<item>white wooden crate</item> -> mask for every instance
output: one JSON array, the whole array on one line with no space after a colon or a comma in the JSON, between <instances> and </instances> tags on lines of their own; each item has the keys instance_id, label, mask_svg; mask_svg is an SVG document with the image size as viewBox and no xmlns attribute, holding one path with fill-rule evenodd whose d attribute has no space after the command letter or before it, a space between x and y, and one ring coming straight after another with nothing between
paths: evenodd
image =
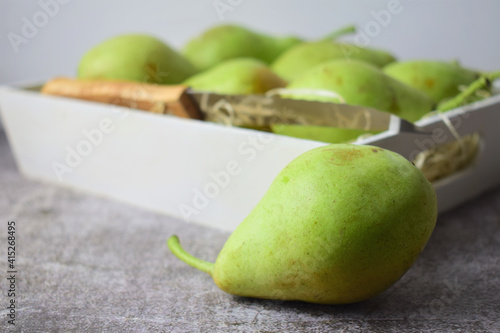
<instances>
[{"instance_id":1,"label":"white wooden crate","mask_svg":"<svg viewBox=\"0 0 500 333\"><path fill-rule=\"evenodd\" d=\"M121 107L58 97L42 95L38 92L4 85L0 90L0 107L6 132L20 170L27 177L82 190L204 225L231 231L242 221L260 199L280 170L296 157L306 151L327 143L293 138L241 128L231 128L206 122L153 114ZM500 94L445 114L461 136L477 132L481 137L480 151L474 163L466 169L434 183L437 193L440 213L447 210L500 183ZM408 158L415 156L418 152L455 139L441 117L431 116L416 123L419 133L405 131L396 117L387 131L367 138L358 140L356 144L371 144L395 151Z\"/></svg>"}]
</instances>

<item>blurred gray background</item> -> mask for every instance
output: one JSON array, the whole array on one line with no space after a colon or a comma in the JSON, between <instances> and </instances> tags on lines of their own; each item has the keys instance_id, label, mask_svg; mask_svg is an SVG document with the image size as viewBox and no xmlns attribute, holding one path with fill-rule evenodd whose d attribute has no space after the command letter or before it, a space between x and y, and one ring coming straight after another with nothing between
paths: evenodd
<instances>
[{"instance_id":1,"label":"blurred gray background","mask_svg":"<svg viewBox=\"0 0 500 333\"><path fill-rule=\"evenodd\" d=\"M173 47L179 48L189 39L212 25L235 22L245 25L256 30L273 34L293 34L306 38L318 38L337 28L347 24L356 24L360 32L367 33L369 46L388 49L401 59L429 58L438 59L458 59L463 65L486 71L500 68L500 0L467 1L463 0L435 1L401 0L316 1L306 0L291 1L279 0L270 1L258 0L145 0L141 1L121 0L22 0L0 0L0 83L43 80L58 75L74 75L79 59L89 48L107 38L121 33L144 32L157 35ZM385 15L391 6L397 9L397 14Z\"/></svg>"}]
</instances>

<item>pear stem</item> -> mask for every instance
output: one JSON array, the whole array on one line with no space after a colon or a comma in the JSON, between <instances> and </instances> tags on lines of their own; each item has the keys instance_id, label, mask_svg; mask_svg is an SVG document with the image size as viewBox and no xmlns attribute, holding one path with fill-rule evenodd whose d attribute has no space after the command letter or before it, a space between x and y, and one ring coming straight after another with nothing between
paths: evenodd
<instances>
[{"instance_id":1,"label":"pear stem","mask_svg":"<svg viewBox=\"0 0 500 333\"><path fill-rule=\"evenodd\" d=\"M181 260L189 265L202 271L208 273L206 274L212 275L214 264L210 262L205 261L195 257L185 251L180 244L178 236L174 235L168 239L167 244L172 253Z\"/></svg>"},{"instance_id":2,"label":"pear stem","mask_svg":"<svg viewBox=\"0 0 500 333\"><path fill-rule=\"evenodd\" d=\"M324 41L335 40L340 37L351 33L355 33L356 31L356 27L353 25L349 25L344 27L343 27L332 32L320 39L320 41Z\"/></svg>"},{"instance_id":3,"label":"pear stem","mask_svg":"<svg viewBox=\"0 0 500 333\"><path fill-rule=\"evenodd\" d=\"M488 74L491 81L493 81L500 78L500 70L497 71L493 72L492 72Z\"/></svg>"},{"instance_id":4,"label":"pear stem","mask_svg":"<svg viewBox=\"0 0 500 333\"><path fill-rule=\"evenodd\" d=\"M500 78L500 71L484 74L474 81L463 91L451 99L439 104L437 108L438 111L446 111L462 106L468 98L475 94L479 89L489 88L494 80Z\"/></svg>"}]
</instances>

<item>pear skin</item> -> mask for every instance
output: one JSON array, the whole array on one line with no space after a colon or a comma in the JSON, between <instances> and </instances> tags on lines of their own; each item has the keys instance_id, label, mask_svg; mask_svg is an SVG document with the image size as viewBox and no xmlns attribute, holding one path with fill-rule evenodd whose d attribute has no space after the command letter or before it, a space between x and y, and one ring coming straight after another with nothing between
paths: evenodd
<instances>
[{"instance_id":1,"label":"pear skin","mask_svg":"<svg viewBox=\"0 0 500 333\"><path fill-rule=\"evenodd\" d=\"M222 290L235 295L268 299L293 300L326 304L341 304L362 301L381 293L401 278L414 262L425 246L435 226L437 215L437 206L435 192L420 170L399 154L373 146L363 146L344 144L336 144L313 149L297 157L279 173L261 200L228 239L214 264L197 259L183 250L176 235L169 238L168 245L172 252L187 263L211 275L216 283Z\"/></svg>"},{"instance_id":2,"label":"pear skin","mask_svg":"<svg viewBox=\"0 0 500 333\"><path fill-rule=\"evenodd\" d=\"M299 38L292 36L275 37L262 34L241 26L229 24L227 25L221 25L210 28L201 35L190 40L183 48L182 52L198 69L205 70L226 60L242 57L249 57L261 60L267 63L271 62L285 50L303 41Z\"/></svg>"},{"instance_id":3,"label":"pear skin","mask_svg":"<svg viewBox=\"0 0 500 333\"><path fill-rule=\"evenodd\" d=\"M287 82L282 79L270 70L264 62L250 58L238 58L225 61L209 69L191 77L183 82L195 90L202 91L206 91L223 94L262 94L271 89L285 87Z\"/></svg>"},{"instance_id":4,"label":"pear skin","mask_svg":"<svg viewBox=\"0 0 500 333\"><path fill-rule=\"evenodd\" d=\"M390 63L395 61L395 57L387 52L381 50L370 48L362 48L351 44L326 41L317 41L298 44L292 47L279 56L271 65L271 69L287 81L291 81L313 67L326 61L335 59L356 60L361 60L372 64L378 67L382 67Z\"/></svg>"},{"instance_id":5,"label":"pear skin","mask_svg":"<svg viewBox=\"0 0 500 333\"><path fill-rule=\"evenodd\" d=\"M384 67L383 71L388 75L429 95L437 103L454 96L458 94L461 86L465 86L470 84L479 77L479 73L462 67L455 63L433 60L410 60L412 61L395 62Z\"/></svg>"},{"instance_id":6,"label":"pear skin","mask_svg":"<svg viewBox=\"0 0 500 333\"><path fill-rule=\"evenodd\" d=\"M199 71L186 59L183 56L160 40L152 36L140 34L132 34L130 35L122 35L108 39L94 47L85 54L79 63L78 72L78 78L83 79L103 79L126 80L152 83L169 84L177 84Z\"/></svg>"},{"instance_id":7,"label":"pear skin","mask_svg":"<svg viewBox=\"0 0 500 333\"><path fill-rule=\"evenodd\" d=\"M324 126L316 126L293 124L274 124L270 126L273 133L288 136L329 143L343 143L355 141L359 137L365 135L377 134L380 131L367 131L359 129L344 128Z\"/></svg>"},{"instance_id":8,"label":"pear skin","mask_svg":"<svg viewBox=\"0 0 500 333\"><path fill-rule=\"evenodd\" d=\"M397 80L385 74L381 69L362 61L341 59L328 61L312 68L289 83L286 88L296 90L307 89L304 93L285 94L284 97L337 103L342 102L349 104L370 107L383 111L389 112L409 121L413 122L419 119L424 115L432 111L434 107L434 102L428 95ZM324 97L309 93L309 89L332 91L341 97Z\"/></svg>"}]
</instances>

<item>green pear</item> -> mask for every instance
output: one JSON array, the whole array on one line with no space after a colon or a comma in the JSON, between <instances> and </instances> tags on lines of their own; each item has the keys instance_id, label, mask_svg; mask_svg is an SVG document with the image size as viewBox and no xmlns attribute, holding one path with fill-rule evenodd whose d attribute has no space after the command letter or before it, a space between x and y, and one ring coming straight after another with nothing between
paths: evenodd
<instances>
[{"instance_id":1,"label":"green pear","mask_svg":"<svg viewBox=\"0 0 500 333\"><path fill-rule=\"evenodd\" d=\"M293 124L273 124L271 127L272 132L277 134L317 141L328 143L341 143L354 141L359 137L365 135L376 134L380 131L367 131L359 129L343 128L324 126L317 126Z\"/></svg>"},{"instance_id":2,"label":"green pear","mask_svg":"<svg viewBox=\"0 0 500 333\"><path fill-rule=\"evenodd\" d=\"M437 103L454 96L460 92L460 87L470 84L479 77L479 73L475 71L460 67L457 63L434 60L410 60L412 61L395 62L384 67L383 71L388 75L429 95Z\"/></svg>"},{"instance_id":3,"label":"green pear","mask_svg":"<svg viewBox=\"0 0 500 333\"><path fill-rule=\"evenodd\" d=\"M225 61L213 67L187 79L184 83L195 90L202 91L208 91L223 94L262 94L271 89L278 88L286 86L286 82L269 69L265 63L256 59L250 58L237 58Z\"/></svg>"},{"instance_id":4,"label":"green pear","mask_svg":"<svg viewBox=\"0 0 500 333\"><path fill-rule=\"evenodd\" d=\"M492 95L493 84L495 80L500 79L500 71L493 71L495 72L481 74L480 77L467 86L463 91L451 98L445 99L441 101L437 106L437 110L442 112L457 108L486 98Z\"/></svg>"},{"instance_id":5,"label":"green pear","mask_svg":"<svg viewBox=\"0 0 500 333\"><path fill-rule=\"evenodd\" d=\"M409 269L425 246L436 224L437 208L435 192L420 170L399 154L378 147L338 144L313 149L296 158L279 173L261 200L230 236L217 258L215 264L204 261L194 257L181 248L178 238L173 235L168 242L169 248L178 257L190 265L210 274L221 289L235 295L268 299L291 300L328 304L352 303L364 300L376 295L390 287Z\"/></svg>"},{"instance_id":6,"label":"green pear","mask_svg":"<svg viewBox=\"0 0 500 333\"><path fill-rule=\"evenodd\" d=\"M401 82L385 74L381 69L362 61L356 60L337 59L323 63L314 67L290 82L286 88L292 91L283 97L331 102L343 102L348 104L366 106L391 113L412 122L417 120L434 109L434 101L424 93ZM331 97L313 93L309 90L316 91L326 91L338 95L338 97Z\"/></svg>"},{"instance_id":7,"label":"green pear","mask_svg":"<svg viewBox=\"0 0 500 333\"><path fill-rule=\"evenodd\" d=\"M321 41L302 43L290 48L275 60L271 65L272 70L286 80L290 81L296 78L312 67L329 60L338 59L350 59L361 60L372 64L378 67L382 67L394 61L395 57L387 52L380 50L371 48L361 47L346 43L341 43L323 40Z\"/></svg>"},{"instance_id":8,"label":"green pear","mask_svg":"<svg viewBox=\"0 0 500 333\"><path fill-rule=\"evenodd\" d=\"M237 25L218 25L206 31L201 35L190 40L183 48L183 54L196 66L201 70L205 70L228 59L243 57L249 57L258 59L268 63L272 61L285 50L296 44L301 42L301 39L292 36L276 37L265 35Z\"/></svg>"},{"instance_id":9,"label":"green pear","mask_svg":"<svg viewBox=\"0 0 500 333\"><path fill-rule=\"evenodd\" d=\"M152 36L140 34L127 34L108 39L94 47L85 54L79 63L78 72L78 78L85 79L112 79L167 84L178 84L193 74L197 73L197 69L185 58L179 53L168 46L160 40Z\"/></svg>"}]
</instances>

